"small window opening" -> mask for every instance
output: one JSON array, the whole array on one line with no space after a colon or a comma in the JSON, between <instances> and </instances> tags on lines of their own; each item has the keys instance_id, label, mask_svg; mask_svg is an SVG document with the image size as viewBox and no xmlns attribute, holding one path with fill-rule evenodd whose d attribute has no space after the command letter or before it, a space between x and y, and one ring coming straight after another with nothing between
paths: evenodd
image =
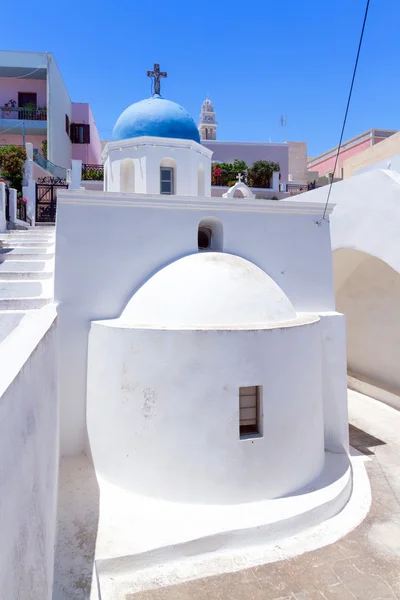
<instances>
[{"instance_id":1,"label":"small window opening","mask_svg":"<svg viewBox=\"0 0 400 600\"><path fill-rule=\"evenodd\" d=\"M174 173L174 169L170 167L160 167L160 194L174 194L174 179L173 175Z\"/></svg>"},{"instance_id":2,"label":"small window opening","mask_svg":"<svg viewBox=\"0 0 400 600\"><path fill-rule=\"evenodd\" d=\"M209 227L199 227L198 232L198 249L201 250L210 249L211 247L212 235L212 229Z\"/></svg>"},{"instance_id":3,"label":"small window opening","mask_svg":"<svg viewBox=\"0 0 400 600\"><path fill-rule=\"evenodd\" d=\"M260 416L261 412L260 406L261 390L261 386L248 386L239 388L240 428L240 438L245 438L251 436L258 435L261 433L260 422L261 420Z\"/></svg>"}]
</instances>

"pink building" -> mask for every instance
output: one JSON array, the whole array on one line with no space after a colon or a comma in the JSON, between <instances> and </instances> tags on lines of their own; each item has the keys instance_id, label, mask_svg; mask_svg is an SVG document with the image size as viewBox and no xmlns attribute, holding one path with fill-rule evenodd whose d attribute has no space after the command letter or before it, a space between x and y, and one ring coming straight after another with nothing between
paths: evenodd
<instances>
[{"instance_id":1,"label":"pink building","mask_svg":"<svg viewBox=\"0 0 400 600\"><path fill-rule=\"evenodd\" d=\"M101 164L101 158L102 146L100 138L89 103L80 103L72 102L72 122L70 126L70 136L72 144L72 158L81 160L83 164L97 165Z\"/></svg>"},{"instance_id":2,"label":"pink building","mask_svg":"<svg viewBox=\"0 0 400 600\"><path fill-rule=\"evenodd\" d=\"M67 89L52 53L9 51L0 51L0 145L32 143L37 159L42 166L49 166L40 155L47 154L46 159L61 169L71 168L71 159L77 158L86 163L100 164L101 160L101 143L89 104L72 103Z\"/></svg>"},{"instance_id":3,"label":"pink building","mask_svg":"<svg viewBox=\"0 0 400 600\"><path fill-rule=\"evenodd\" d=\"M338 146L315 157L309 158L307 163L308 171L316 172L322 177L332 175L336 178L343 178L343 162L349 158L352 157L396 133L396 130L383 130L371 129L350 139L342 144L335 173L333 174Z\"/></svg>"}]
</instances>

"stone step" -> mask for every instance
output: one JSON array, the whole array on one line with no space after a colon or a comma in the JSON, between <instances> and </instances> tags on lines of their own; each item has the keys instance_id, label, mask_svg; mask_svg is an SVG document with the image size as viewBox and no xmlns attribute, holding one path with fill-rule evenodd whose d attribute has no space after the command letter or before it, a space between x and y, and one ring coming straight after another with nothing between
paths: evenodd
<instances>
[{"instance_id":1,"label":"stone step","mask_svg":"<svg viewBox=\"0 0 400 600\"><path fill-rule=\"evenodd\" d=\"M48 254L43 254L39 255L35 253L31 254L20 253L16 252L16 253L10 252L12 253L0 253L0 267L5 263L13 260L30 261L44 260L49 261L54 258L54 253Z\"/></svg>"},{"instance_id":2,"label":"stone step","mask_svg":"<svg viewBox=\"0 0 400 600\"><path fill-rule=\"evenodd\" d=\"M43 260L15 260L11 258L6 260L0 264L0 272L4 271L21 272L41 272L49 269L49 261Z\"/></svg>"},{"instance_id":3,"label":"stone step","mask_svg":"<svg viewBox=\"0 0 400 600\"><path fill-rule=\"evenodd\" d=\"M44 271L0 271L0 282L2 281L37 280L47 280L52 278L53 272L48 270Z\"/></svg>"},{"instance_id":4,"label":"stone step","mask_svg":"<svg viewBox=\"0 0 400 600\"><path fill-rule=\"evenodd\" d=\"M52 302L52 298L38 297L31 298L12 298L0 299L0 310L26 310L37 309L42 307Z\"/></svg>"},{"instance_id":5,"label":"stone step","mask_svg":"<svg viewBox=\"0 0 400 600\"><path fill-rule=\"evenodd\" d=\"M47 280L40 281L21 279L23 280L0 280L0 299L11 298L17 298L38 297L42 296L44 292L44 288L47 288L47 296L51 290L51 281Z\"/></svg>"},{"instance_id":6,"label":"stone step","mask_svg":"<svg viewBox=\"0 0 400 600\"><path fill-rule=\"evenodd\" d=\"M45 247L40 247L20 246L16 244L14 245L10 245L7 247L0 247L0 257L6 255L22 255L26 256L31 255L35 256L39 255L43 255L43 257L50 257L54 256L54 252Z\"/></svg>"},{"instance_id":7,"label":"stone step","mask_svg":"<svg viewBox=\"0 0 400 600\"><path fill-rule=\"evenodd\" d=\"M4 240L0 240L0 248L15 247L16 245L19 247L46 248L54 246L55 242L51 240L47 241L38 241L30 239L23 239L17 238L19 239L8 240L10 239Z\"/></svg>"}]
</instances>

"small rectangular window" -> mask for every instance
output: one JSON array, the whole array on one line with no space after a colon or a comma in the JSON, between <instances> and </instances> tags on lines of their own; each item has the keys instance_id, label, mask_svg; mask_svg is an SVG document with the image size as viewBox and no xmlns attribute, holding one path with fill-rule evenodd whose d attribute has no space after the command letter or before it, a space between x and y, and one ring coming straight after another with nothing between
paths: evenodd
<instances>
[{"instance_id":1,"label":"small rectangular window","mask_svg":"<svg viewBox=\"0 0 400 600\"><path fill-rule=\"evenodd\" d=\"M65 129L68 136L70 135L70 122L69 118L67 114L65 114Z\"/></svg>"},{"instance_id":2,"label":"small rectangular window","mask_svg":"<svg viewBox=\"0 0 400 600\"><path fill-rule=\"evenodd\" d=\"M90 125L86 124L72 123L70 126L70 138L72 143L79 144L90 144Z\"/></svg>"},{"instance_id":3,"label":"small rectangular window","mask_svg":"<svg viewBox=\"0 0 400 600\"><path fill-rule=\"evenodd\" d=\"M160 167L160 194L174 194L173 186L174 188L173 173L173 168L167 167Z\"/></svg>"},{"instance_id":4,"label":"small rectangular window","mask_svg":"<svg viewBox=\"0 0 400 600\"><path fill-rule=\"evenodd\" d=\"M240 438L248 437L253 435L257 435L261 433L260 424L260 417L261 409L260 405L261 393L261 386L248 386L239 388L240 428Z\"/></svg>"}]
</instances>

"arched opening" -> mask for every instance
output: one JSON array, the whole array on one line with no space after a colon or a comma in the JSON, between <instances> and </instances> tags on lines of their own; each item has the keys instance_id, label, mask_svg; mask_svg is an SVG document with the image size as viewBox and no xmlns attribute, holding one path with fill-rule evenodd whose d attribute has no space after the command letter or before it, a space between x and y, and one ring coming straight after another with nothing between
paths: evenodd
<instances>
[{"instance_id":1,"label":"arched opening","mask_svg":"<svg viewBox=\"0 0 400 600\"><path fill-rule=\"evenodd\" d=\"M177 180L176 163L174 159L168 158L164 158L160 164L160 194L172 195L176 193L177 185Z\"/></svg>"},{"instance_id":2,"label":"arched opening","mask_svg":"<svg viewBox=\"0 0 400 600\"><path fill-rule=\"evenodd\" d=\"M198 251L223 251L223 227L222 222L214 217L206 217L201 220L198 227Z\"/></svg>"},{"instance_id":3,"label":"arched opening","mask_svg":"<svg viewBox=\"0 0 400 600\"><path fill-rule=\"evenodd\" d=\"M233 197L238 198L244 198L246 197L242 189L236 189L234 192Z\"/></svg>"},{"instance_id":4,"label":"arched opening","mask_svg":"<svg viewBox=\"0 0 400 600\"><path fill-rule=\"evenodd\" d=\"M203 164L200 164L198 168L198 196L203 197L205 196L205 172Z\"/></svg>"},{"instance_id":5,"label":"arched opening","mask_svg":"<svg viewBox=\"0 0 400 600\"><path fill-rule=\"evenodd\" d=\"M333 261L335 284L336 309L346 315L347 356L349 372L357 378L371 382L383 389L393 389L400 394L400 371L398 367L400 363L400 274L383 261L369 254L351 249L339 249L333 252Z\"/></svg>"},{"instance_id":6,"label":"arched opening","mask_svg":"<svg viewBox=\"0 0 400 600\"><path fill-rule=\"evenodd\" d=\"M120 188L122 192L135 192L135 170L134 163L133 159L127 158L122 160L121 164L121 168L120 177L121 184Z\"/></svg>"}]
</instances>

